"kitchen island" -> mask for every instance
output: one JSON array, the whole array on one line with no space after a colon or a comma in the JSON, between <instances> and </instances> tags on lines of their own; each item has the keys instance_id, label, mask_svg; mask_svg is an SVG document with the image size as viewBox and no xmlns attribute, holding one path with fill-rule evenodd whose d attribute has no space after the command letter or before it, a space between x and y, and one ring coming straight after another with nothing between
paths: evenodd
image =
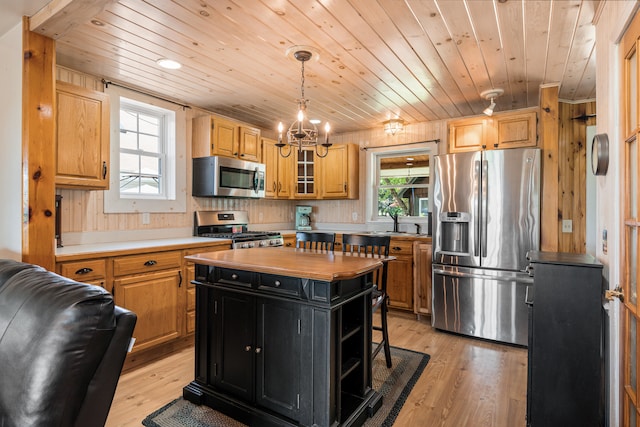
<instances>
[{"instance_id":1,"label":"kitchen island","mask_svg":"<svg viewBox=\"0 0 640 427\"><path fill-rule=\"evenodd\" d=\"M371 310L372 272L383 265L381 259L329 252L284 248L257 248L198 254L185 258L196 264L195 282L196 292L195 378L183 391L184 398L194 403L207 405L250 425L299 426L359 426L380 407L382 396L371 388Z\"/></svg>"}]
</instances>

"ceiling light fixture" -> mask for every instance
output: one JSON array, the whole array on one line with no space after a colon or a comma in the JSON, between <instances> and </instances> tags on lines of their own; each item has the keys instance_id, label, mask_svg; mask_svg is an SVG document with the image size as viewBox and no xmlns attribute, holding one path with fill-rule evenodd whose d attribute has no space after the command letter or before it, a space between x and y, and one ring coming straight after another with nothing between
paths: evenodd
<instances>
[{"instance_id":1,"label":"ceiling light fixture","mask_svg":"<svg viewBox=\"0 0 640 427\"><path fill-rule=\"evenodd\" d=\"M162 68L175 70L176 69L180 69L182 65L178 62L170 59L165 58L161 58L156 61L157 64Z\"/></svg>"},{"instance_id":2,"label":"ceiling light fixture","mask_svg":"<svg viewBox=\"0 0 640 427\"><path fill-rule=\"evenodd\" d=\"M490 100L490 105L482 112L488 116L492 116L494 109L496 106L494 99L500 96L504 93L504 89L492 89L484 91L480 94L485 100Z\"/></svg>"},{"instance_id":3,"label":"ceiling light fixture","mask_svg":"<svg viewBox=\"0 0 640 427\"><path fill-rule=\"evenodd\" d=\"M398 118L393 118L395 119L390 119L384 122L383 123L384 128L384 132L393 136L394 135L398 132L402 132L404 128L404 122L403 120Z\"/></svg>"},{"instance_id":4,"label":"ceiling light fixture","mask_svg":"<svg viewBox=\"0 0 640 427\"><path fill-rule=\"evenodd\" d=\"M286 141L283 143L283 135L284 127L282 121L278 125L278 143L276 144L282 157L289 157L293 151L293 147L297 147L298 151L302 151L303 147L314 147L318 157L326 157L328 153L328 149L332 145L329 141L329 135L330 127L329 122L325 123L324 143L318 144L318 130L315 124L316 120L308 120L306 108L308 100L305 99L304 92L304 63L312 58L313 55L311 51L302 49L294 52L292 57L301 62L301 98L297 99L298 107L297 119L291 125L286 133ZM323 155L319 152L318 145L324 146L325 150ZM289 149L286 155L282 148L288 145Z\"/></svg>"}]
</instances>

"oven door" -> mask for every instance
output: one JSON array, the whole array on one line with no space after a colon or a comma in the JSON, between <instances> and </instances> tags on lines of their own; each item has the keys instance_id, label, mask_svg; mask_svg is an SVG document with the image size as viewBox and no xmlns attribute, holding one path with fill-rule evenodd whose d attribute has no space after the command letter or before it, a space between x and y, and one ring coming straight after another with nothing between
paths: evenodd
<instances>
[{"instance_id":1,"label":"oven door","mask_svg":"<svg viewBox=\"0 0 640 427\"><path fill-rule=\"evenodd\" d=\"M198 197L227 197L250 198L265 198L265 168L264 164L216 156L193 158L193 170L192 195Z\"/></svg>"}]
</instances>

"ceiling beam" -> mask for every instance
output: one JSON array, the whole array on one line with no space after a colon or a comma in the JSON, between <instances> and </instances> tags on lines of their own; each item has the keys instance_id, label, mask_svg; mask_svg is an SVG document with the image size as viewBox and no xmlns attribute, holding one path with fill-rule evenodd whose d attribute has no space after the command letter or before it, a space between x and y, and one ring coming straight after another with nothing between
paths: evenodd
<instances>
[{"instance_id":1,"label":"ceiling beam","mask_svg":"<svg viewBox=\"0 0 640 427\"><path fill-rule=\"evenodd\" d=\"M55 40L63 36L69 31L78 26L88 22L106 8L110 4L115 0L53 0L45 6L30 18L30 30L39 34L47 36Z\"/></svg>"}]
</instances>

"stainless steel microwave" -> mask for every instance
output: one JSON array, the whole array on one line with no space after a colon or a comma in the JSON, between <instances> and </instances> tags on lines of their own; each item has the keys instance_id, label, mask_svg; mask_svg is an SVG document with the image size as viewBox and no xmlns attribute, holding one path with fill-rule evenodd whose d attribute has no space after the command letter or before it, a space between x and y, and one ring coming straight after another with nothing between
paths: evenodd
<instances>
[{"instance_id":1,"label":"stainless steel microwave","mask_svg":"<svg viewBox=\"0 0 640 427\"><path fill-rule=\"evenodd\" d=\"M265 198L265 164L230 158L216 156L193 158L192 183L192 195L198 197L227 197L250 198Z\"/></svg>"}]
</instances>

